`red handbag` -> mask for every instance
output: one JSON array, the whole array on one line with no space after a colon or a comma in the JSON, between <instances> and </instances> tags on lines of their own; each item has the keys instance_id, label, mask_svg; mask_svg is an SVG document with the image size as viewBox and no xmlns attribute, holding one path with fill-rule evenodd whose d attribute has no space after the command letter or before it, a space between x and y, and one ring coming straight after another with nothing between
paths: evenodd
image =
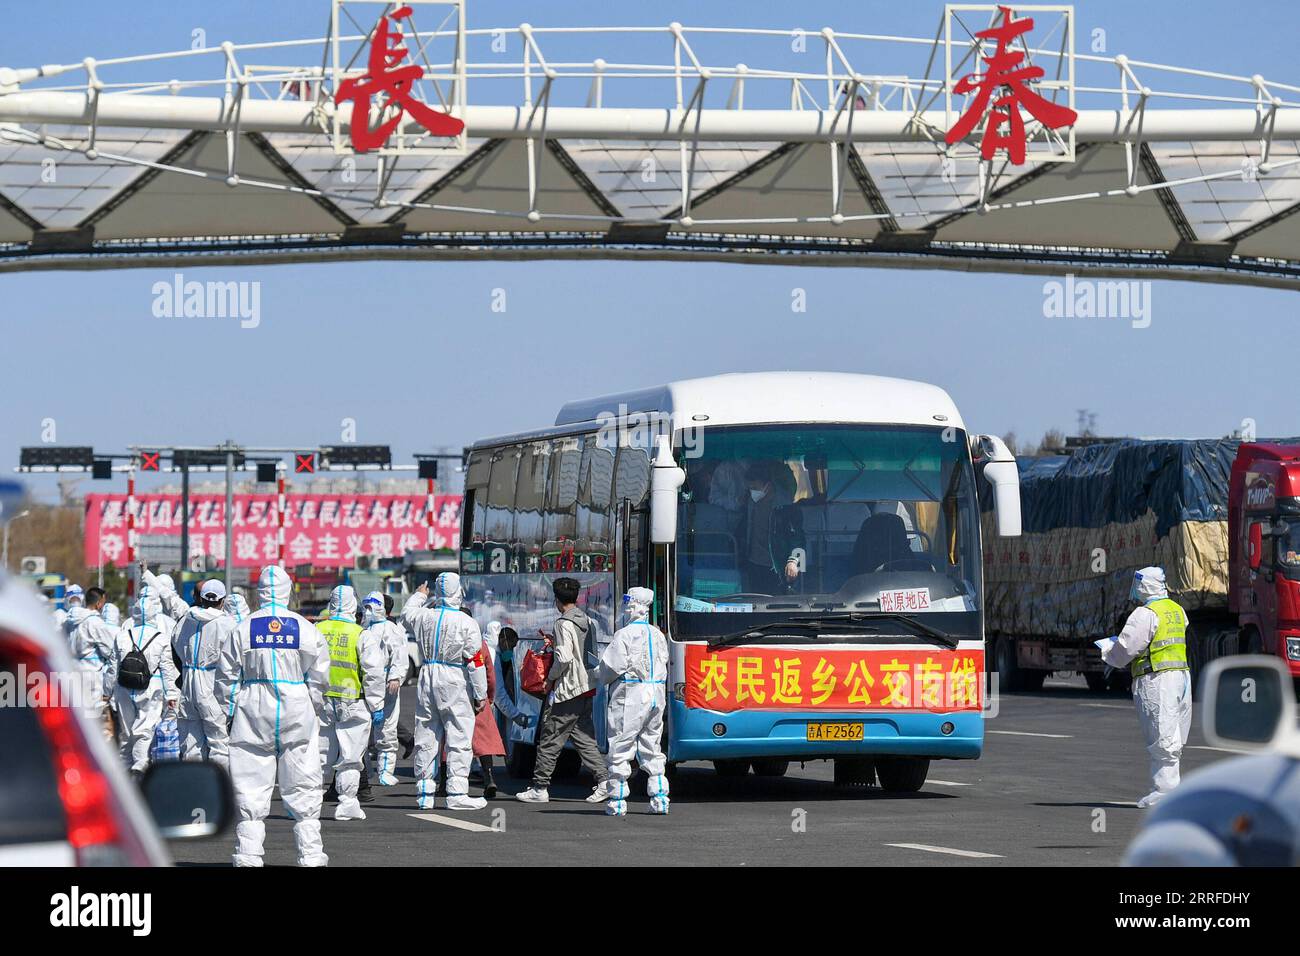
<instances>
[{"instance_id":1,"label":"red handbag","mask_svg":"<svg viewBox=\"0 0 1300 956\"><path fill-rule=\"evenodd\" d=\"M520 687L526 693L539 698L545 697L547 690L547 676L552 664L554 655L552 650L548 649L537 653L530 649L526 652L520 668Z\"/></svg>"}]
</instances>

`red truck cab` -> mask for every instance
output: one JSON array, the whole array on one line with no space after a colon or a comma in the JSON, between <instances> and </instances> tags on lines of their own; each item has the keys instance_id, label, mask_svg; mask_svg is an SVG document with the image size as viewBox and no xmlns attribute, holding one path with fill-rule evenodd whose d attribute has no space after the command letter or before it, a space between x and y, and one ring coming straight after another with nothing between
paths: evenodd
<instances>
[{"instance_id":1,"label":"red truck cab","mask_svg":"<svg viewBox=\"0 0 1300 956\"><path fill-rule=\"evenodd\" d=\"M1239 652L1275 654L1285 662L1294 677L1300 677L1300 446L1243 442L1231 469L1228 506L1229 566L1228 599L1230 612L1239 616Z\"/></svg>"}]
</instances>

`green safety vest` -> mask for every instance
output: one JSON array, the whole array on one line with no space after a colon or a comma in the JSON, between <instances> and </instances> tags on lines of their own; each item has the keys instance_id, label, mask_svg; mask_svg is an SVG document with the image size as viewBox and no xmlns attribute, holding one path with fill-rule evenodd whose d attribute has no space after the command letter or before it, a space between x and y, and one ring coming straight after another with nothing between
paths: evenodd
<instances>
[{"instance_id":1,"label":"green safety vest","mask_svg":"<svg viewBox=\"0 0 1300 956\"><path fill-rule=\"evenodd\" d=\"M1146 606L1157 614L1158 622L1156 631L1146 650L1131 663L1131 674L1134 678L1150 673L1171 670L1188 670L1186 642L1187 616L1180 605L1168 598L1154 600Z\"/></svg>"},{"instance_id":2,"label":"green safety vest","mask_svg":"<svg viewBox=\"0 0 1300 956\"><path fill-rule=\"evenodd\" d=\"M361 626L351 621L330 619L317 624L317 629L324 637L328 645L330 660L328 686L324 696L351 700L360 699L362 695L359 652Z\"/></svg>"}]
</instances>

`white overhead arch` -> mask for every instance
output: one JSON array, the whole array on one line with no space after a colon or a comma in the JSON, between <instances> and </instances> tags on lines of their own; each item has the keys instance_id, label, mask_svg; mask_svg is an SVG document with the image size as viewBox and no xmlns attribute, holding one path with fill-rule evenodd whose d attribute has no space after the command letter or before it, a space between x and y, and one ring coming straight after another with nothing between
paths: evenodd
<instances>
[{"instance_id":1,"label":"white overhead arch","mask_svg":"<svg viewBox=\"0 0 1300 956\"><path fill-rule=\"evenodd\" d=\"M982 160L973 138L948 146L942 136L965 105L940 64L951 55L955 74L972 70L978 41L841 32L651 26L642 28L465 28L453 21L433 30L411 30L407 44L419 50L423 80L466 128L457 142L428 138L408 116L397 129L402 148L356 155L339 144L352 125L352 105L333 105L338 84L360 72L355 55L369 37L344 21L328 37L207 48L0 70L0 270L197 263L378 258L640 258L1058 272L1065 268L1300 288L1300 87L1272 80L1075 52L1061 37L1025 52L1048 73L1043 95L1070 99L1078 113L1070 141L1030 124L1039 149L1023 167ZM745 50L745 63L709 59L708 47ZM861 71L896 63L900 72Z\"/></svg>"}]
</instances>

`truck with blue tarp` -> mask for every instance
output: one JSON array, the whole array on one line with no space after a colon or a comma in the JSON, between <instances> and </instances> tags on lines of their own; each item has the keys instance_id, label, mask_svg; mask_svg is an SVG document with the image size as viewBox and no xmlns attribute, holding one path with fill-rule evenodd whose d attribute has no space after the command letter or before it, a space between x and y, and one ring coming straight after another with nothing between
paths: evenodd
<instances>
[{"instance_id":1,"label":"truck with blue tarp","mask_svg":"<svg viewBox=\"0 0 1300 956\"><path fill-rule=\"evenodd\" d=\"M1237 651L1238 618L1228 608L1229 533L1229 479L1240 443L1235 439L1167 440L1129 439L1083 447L1071 454L1019 460L1023 534L1020 538L998 539L987 531L991 501L985 501L986 656L1003 690L1037 689L1051 672L1081 672L1092 690L1127 686L1128 674L1108 671L1092 641L1118 633L1133 607L1129 594L1134 570L1154 565L1165 569L1171 596L1190 616L1189 653L1194 677L1209 659Z\"/></svg>"}]
</instances>

